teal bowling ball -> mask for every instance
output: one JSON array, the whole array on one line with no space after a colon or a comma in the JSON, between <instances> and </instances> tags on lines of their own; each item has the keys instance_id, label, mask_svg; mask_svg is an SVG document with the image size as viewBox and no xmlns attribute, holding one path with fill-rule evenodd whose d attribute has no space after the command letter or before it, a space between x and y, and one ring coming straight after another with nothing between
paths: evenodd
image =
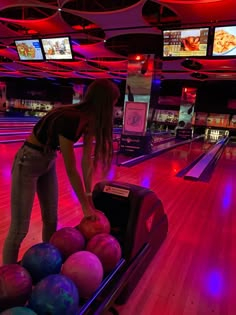
<instances>
[{"instance_id":1,"label":"teal bowling ball","mask_svg":"<svg viewBox=\"0 0 236 315\"><path fill-rule=\"evenodd\" d=\"M28 307L35 311L39 315L44 315L48 314L53 315L78 315L79 299L79 294L77 289L74 283L70 279L63 275L60 274L56 275L51 275L39 281L33 289L31 296L28 303Z\"/></svg>"},{"instance_id":2,"label":"teal bowling ball","mask_svg":"<svg viewBox=\"0 0 236 315\"><path fill-rule=\"evenodd\" d=\"M8 309L4 311L1 313L0 314L1 315L37 315L34 311L26 307L14 307L9 309Z\"/></svg>"}]
</instances>

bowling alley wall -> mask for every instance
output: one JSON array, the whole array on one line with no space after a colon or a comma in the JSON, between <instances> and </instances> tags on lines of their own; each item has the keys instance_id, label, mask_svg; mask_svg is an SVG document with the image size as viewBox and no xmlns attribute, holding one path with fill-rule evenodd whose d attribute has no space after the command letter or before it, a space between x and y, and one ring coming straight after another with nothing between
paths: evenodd
<instances>
[{"instance_id":1,"label":"bowling alley wall","mask_svg":"<svg viewBox=\"0 0 236 315\"><path fill-rule=\"evenodd\" d=\"M162 60L157 55L149 54L131 54L128 58L127 77L126 82L124 104L115 107L114 112L114 117L115 125L122 126L125 106L126 102L149 102L148 127L152 127L156 129L168 128L169 129L175 129L179 121L180 115L180 110L183 105L183 92L186 90L192 90L196 91L193 107L193 115L191 118L191 123L201 134L207 128L215 127L219 128L236 129L236 81L198 80L167 80L162 77ZM150 84L150 73L152 73L152 78Z\"/></svg>"},{"instance_id":2,"label":"bowling alley wall","mask_svg":"<svg viewBox=\"0 0 236 315\"><path fill-rule=\"evenodd\" d=\"M65 104L71 104L73 99L73 87L66 82L62 82L60 83L52 80L40 79L32 80L34 79L23 79L20 78L16 79L9 79L6 83L6 115L11 116L36 116L40 117L44 115L55 106L59 106Z\"/></svg>"},{"instance_id":3,"label":"bowling alley wall","mask_svg":"<svg viewBox=\"0 0 236 315\"><path fill-rule=\"evenodd\" d=\"M0 106L0 110L5 112L6 116L32 116L41 117L54 107L70 104L78 103L82 100L88 86L93 80L85 80L77 82L72 82L68 80L40 79L21 79L23 78L14 79L10 78L6 82L2 82L2 87L4 94L2 91L2 103L5 103L4 108ZM125 88L125 81L119 80L117 82L121 92L121 96L117 105L120 109L123 107ZM122 111L121 118L123 113ZM122 124L122 118L121 119Z\"/></svg>"},{"instance_id":4,"label":"bowling alley wall","mask_svg":"<svg viewBox=\"0 0 236 315\"><path fill-rule=\"evenodd\" d=\"M232 129L236 129L236 81L203 81L169 80L161 80L160 84L159 95L157 95L154 105L155 111L152 122L158 125L168 126L170 129L175 127L178 121L179 114L183 89L188 88L196 88L196 98L194 106L193 126L198 127L212 127ZM149 109L153 112L153 107Z\"/></svg>"},{"instance_id":5,"label":"bowling alley wall","mask_svg":"<svg viewBox=\"0 0 236 315\"><path fill-rule=\"evenodd\" d=\"M221 128L236 129L236 81L224 80L226 81L190 80L165 80L160 76L161 71L159 65L153 55L145 54L145 59L138 62L132 61L131 71L136 70L135 76L127 76L130 81L126 80L119 80L113 81L120 87L121 96L114 109L114 120L115 126L122 126L123 120L125 102L132 99L132 93L134 98L140 97L134 101L149 101L148 128L154 123L158 129L160 127L174 129L178 123L182 92L184 88L196 88L196 98L194 106L193 126L198 127L216 127ZM22 79L10 79L3 83L4 91L2 95L4 99L2 110L6 109L12 113L19 116L26 115L38 116L43 115L55 106L70 104L82 99L82 95L85 91L91 80L75 83L70 82L66 80L59 82L47 79L30 80ZM139 76L150 78L150 68L145 69L141 67L147 59L154 67L151 84L146 80L144 93L139 92L134 82L139 82ZM130 90L126 89L129 82ZM130 78L135 78L135 81L131 81Z\"/></svg>"}]
</instances>

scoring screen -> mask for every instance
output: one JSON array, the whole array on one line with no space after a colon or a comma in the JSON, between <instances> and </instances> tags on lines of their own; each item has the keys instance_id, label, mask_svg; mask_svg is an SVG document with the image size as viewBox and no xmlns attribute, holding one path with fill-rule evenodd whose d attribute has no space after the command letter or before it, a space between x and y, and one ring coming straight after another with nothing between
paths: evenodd
<instances>
[{"instance_id":1,"label":"scoring screen","mask_svg":"<svg viewBox=\"0 0 236 315\"><path fill-rule=\"evenodd\" d=\"M196 57L207 56L209 28L200 28L196 29L190 29L168 30L163 31L163 57L192 57L192 56Z\"/></svg>"}]
</instances>

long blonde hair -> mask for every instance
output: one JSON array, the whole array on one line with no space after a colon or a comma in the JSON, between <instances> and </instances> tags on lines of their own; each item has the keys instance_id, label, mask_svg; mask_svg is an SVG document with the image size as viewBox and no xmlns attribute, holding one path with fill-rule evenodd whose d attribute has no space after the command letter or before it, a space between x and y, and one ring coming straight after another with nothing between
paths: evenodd
<instances>
[{"instance_id":1,"label":"long blonde hair","mask_svg":"<svg viewBox=\"0 0 236 315\"><path fill-rule=\"evenodd\" d=\"M77 105L81 108L82 106L91 116L90 124L88 128L90 133L92 133L95 138L94 162L95 169L100 161L102 165L105 173L110 169L113 155L113 106L115 101L119 99L120 93L118 86L108 79L95 79L89 86L85 94L82 104Z\"/></svg>"}]
</instances>

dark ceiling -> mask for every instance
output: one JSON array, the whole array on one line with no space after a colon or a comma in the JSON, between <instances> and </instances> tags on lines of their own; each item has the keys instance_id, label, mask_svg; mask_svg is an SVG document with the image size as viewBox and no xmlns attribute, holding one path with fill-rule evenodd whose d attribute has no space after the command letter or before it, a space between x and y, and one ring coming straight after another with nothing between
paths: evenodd
<instances>
[{"instance_id":1,"label":"dark ceiling","mask_svg":"<svg viewBox=\"0 0 236 315\"><path fill-rule=\"evenodd\" d=\"M54 1L46 0L33 1L25 0L0 0L0 74L2 79L15 78L42 78L69 79L76 82L81 80L108 77L122 80L126 78L128 55L136 53L153 53L159 58L162 54L162 28L230 25L236 22L235 5L235 0L152 0L125 0L99 0L95 1L61 0ZM162 79L201 80L236 80L236 60L233 58L209 59L211 58L191 59L187 66L185 60L178 58L162 62ZM74 59L70 61L19 61L14 40L59 36L70 35ZM196 62L200 64L199 68L195 69Z\"/></svg>"}]
</instances>

